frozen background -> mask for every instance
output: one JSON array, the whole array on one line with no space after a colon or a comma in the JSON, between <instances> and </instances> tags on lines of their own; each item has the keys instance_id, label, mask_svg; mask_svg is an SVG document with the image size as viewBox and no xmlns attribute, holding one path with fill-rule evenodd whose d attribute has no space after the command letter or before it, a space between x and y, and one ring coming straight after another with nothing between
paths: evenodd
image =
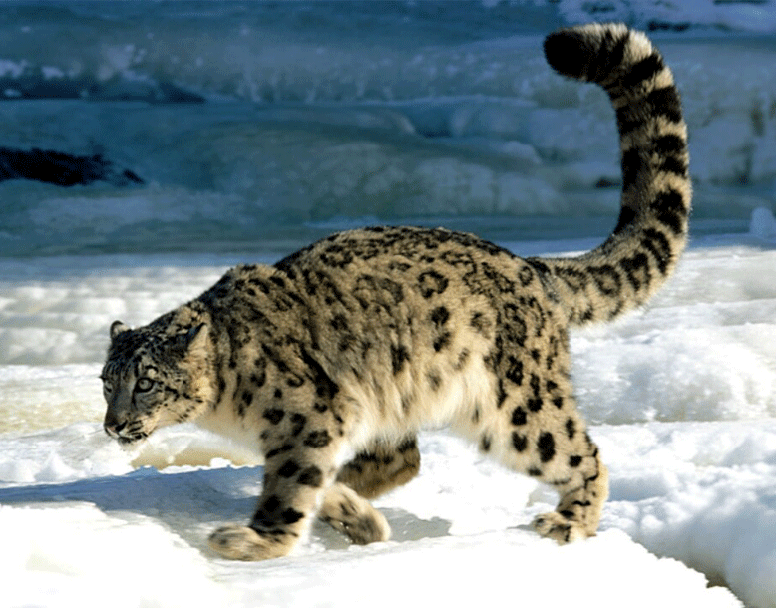
<instances>
[{"instance_id":1,"label":"frozen background","mask_svg":"<svg viewBox=\"0 0 776 608\"><path fill-rule=\"evenodd\" d=\"M553 606L580 596L601 606L776 606L776 170L776 1L612 0L405 2L181 2L3 2L0 6L0 515L2 606L156 607L214 605L243 606L458 605L486 600ZM674 279L644 312L573 335L574 374L580 406L610 468L611 494L597 538L562 549L525 529L534 515L555 506L553 492L500 468L442 430L423 435L420 478L376 502L394 528L391 542L354 548L322 524L293 556L263 564L237 564L214 558L203 541L215 525L248 519L263 472L254 455L188 426L166 429L136 451L123 451L105 437L100 425L104 407L98 377L112 320L141 325L203 291L235 262L272 262L329 231L372 223L440 225L477 232L522 255L584 251L604 238L617 218L619 176L614 116L602 92L553 76L541 53L542 36L561 24L617 19L649 31L676 74L689 124L695 194L691 245Z\"/></svg>"}]
</instances>

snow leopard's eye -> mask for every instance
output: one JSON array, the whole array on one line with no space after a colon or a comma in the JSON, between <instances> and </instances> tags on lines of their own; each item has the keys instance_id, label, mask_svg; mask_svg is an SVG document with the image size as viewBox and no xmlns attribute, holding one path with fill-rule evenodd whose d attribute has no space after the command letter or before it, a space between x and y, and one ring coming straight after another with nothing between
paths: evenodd
<instances>
[{"instance_id":1,"label":"snow leopard's eye","mask_svg":"<svg viewBox=\"0 0 776 608\"><path fill-rule=\"evenodd\" d=\"M113 384L111 380L107 378L101 378L103 382L103 389L106 394L111 394L113 391Z\"/></svg>"},{"instance_id":2,"label":"snow leopard's eye","mask_svg":"<svg viewBox=\"0 0 776 608\"><path fill-rule=\"evenodd\" d=\"M155 382L148 378L140 378L137 382L135 388L136 392L147 392L154 386Z\"/></svg>"}]
</instances>

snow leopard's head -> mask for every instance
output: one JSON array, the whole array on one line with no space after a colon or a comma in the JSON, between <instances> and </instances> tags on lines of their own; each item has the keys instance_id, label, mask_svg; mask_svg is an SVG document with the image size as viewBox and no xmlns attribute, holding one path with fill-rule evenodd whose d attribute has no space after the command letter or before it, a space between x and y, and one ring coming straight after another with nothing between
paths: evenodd
<instances>
[{"instance_id":1,"label":"snow leopard's head","mask_svg":"<svg viewBox=\"0 0 776 608\"><path fill-rule=\"evenodd\" d=\"M132 330L118 320L110 328L111 343L101 376L107 408L103 426L108 435L126 445L144 440L158 428L194 419L205 410L212 397L208 371L209 349L208 329L205 324L184 328L176 333L168 333L152 325Z\"/></svg>"}]
</instances>

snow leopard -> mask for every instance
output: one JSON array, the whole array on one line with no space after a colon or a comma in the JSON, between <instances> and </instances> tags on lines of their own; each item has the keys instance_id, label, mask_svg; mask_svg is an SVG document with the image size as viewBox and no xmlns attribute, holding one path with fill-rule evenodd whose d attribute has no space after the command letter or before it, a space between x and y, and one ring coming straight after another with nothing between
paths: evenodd
<instances>
[{"instance_id":1,"label":"snow leopard","mask_svg":"<svg viewBox=\"0 0 776 608\"><path fill-rule=\"evenodd\" d=\"M107 409L103 429L122 444L137 444L162 427L186 421L254 446L264 456L263 481L255 511L246 525L222 525L209 536L209 547L223 558L259 560L287 555L307 533L316 515L360 545L390 538L388 520L367 501L411 480L420 469L417 433L427 427L447 427L505 466L553 487L560 497L556 510L536 517L532 525L540 535L565 543L595 535L608 489L606 467L577 410L572 389L569 328L612 319L645 303L673 272L686 242L691 198L686 127L672 73L646 36L621 24L590 24L557 30L544 40L545 59L560 75L602 86L614 107L619 135L622 182L619 219L604 243L576 257L522 257L472 234L441 228L378 226L339 232L306 247L272 265L248 264L233 267L203 294L145 326L132 329L118 320L110 328L111 341L102 374Z\"/></svg>"}]
</instances>

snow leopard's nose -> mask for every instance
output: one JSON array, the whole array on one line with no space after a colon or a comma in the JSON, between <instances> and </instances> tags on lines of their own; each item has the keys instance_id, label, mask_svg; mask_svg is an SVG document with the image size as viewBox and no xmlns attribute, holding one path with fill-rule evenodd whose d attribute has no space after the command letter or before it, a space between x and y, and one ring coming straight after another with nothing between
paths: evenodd
<instances>
[{"instance_id":1,"label":"snow leopard's nose","mask_svg":"<svg viewBox=\"0 0 776 608\"><path fill-rule=\"evenodd\" d=\"M104 424L104 428L106 432L111 438L116 439L121 438L121 432L125 429L127 425L126 421L121 422L111 417L106 417Z\"/></svg>"}]
</instances>

